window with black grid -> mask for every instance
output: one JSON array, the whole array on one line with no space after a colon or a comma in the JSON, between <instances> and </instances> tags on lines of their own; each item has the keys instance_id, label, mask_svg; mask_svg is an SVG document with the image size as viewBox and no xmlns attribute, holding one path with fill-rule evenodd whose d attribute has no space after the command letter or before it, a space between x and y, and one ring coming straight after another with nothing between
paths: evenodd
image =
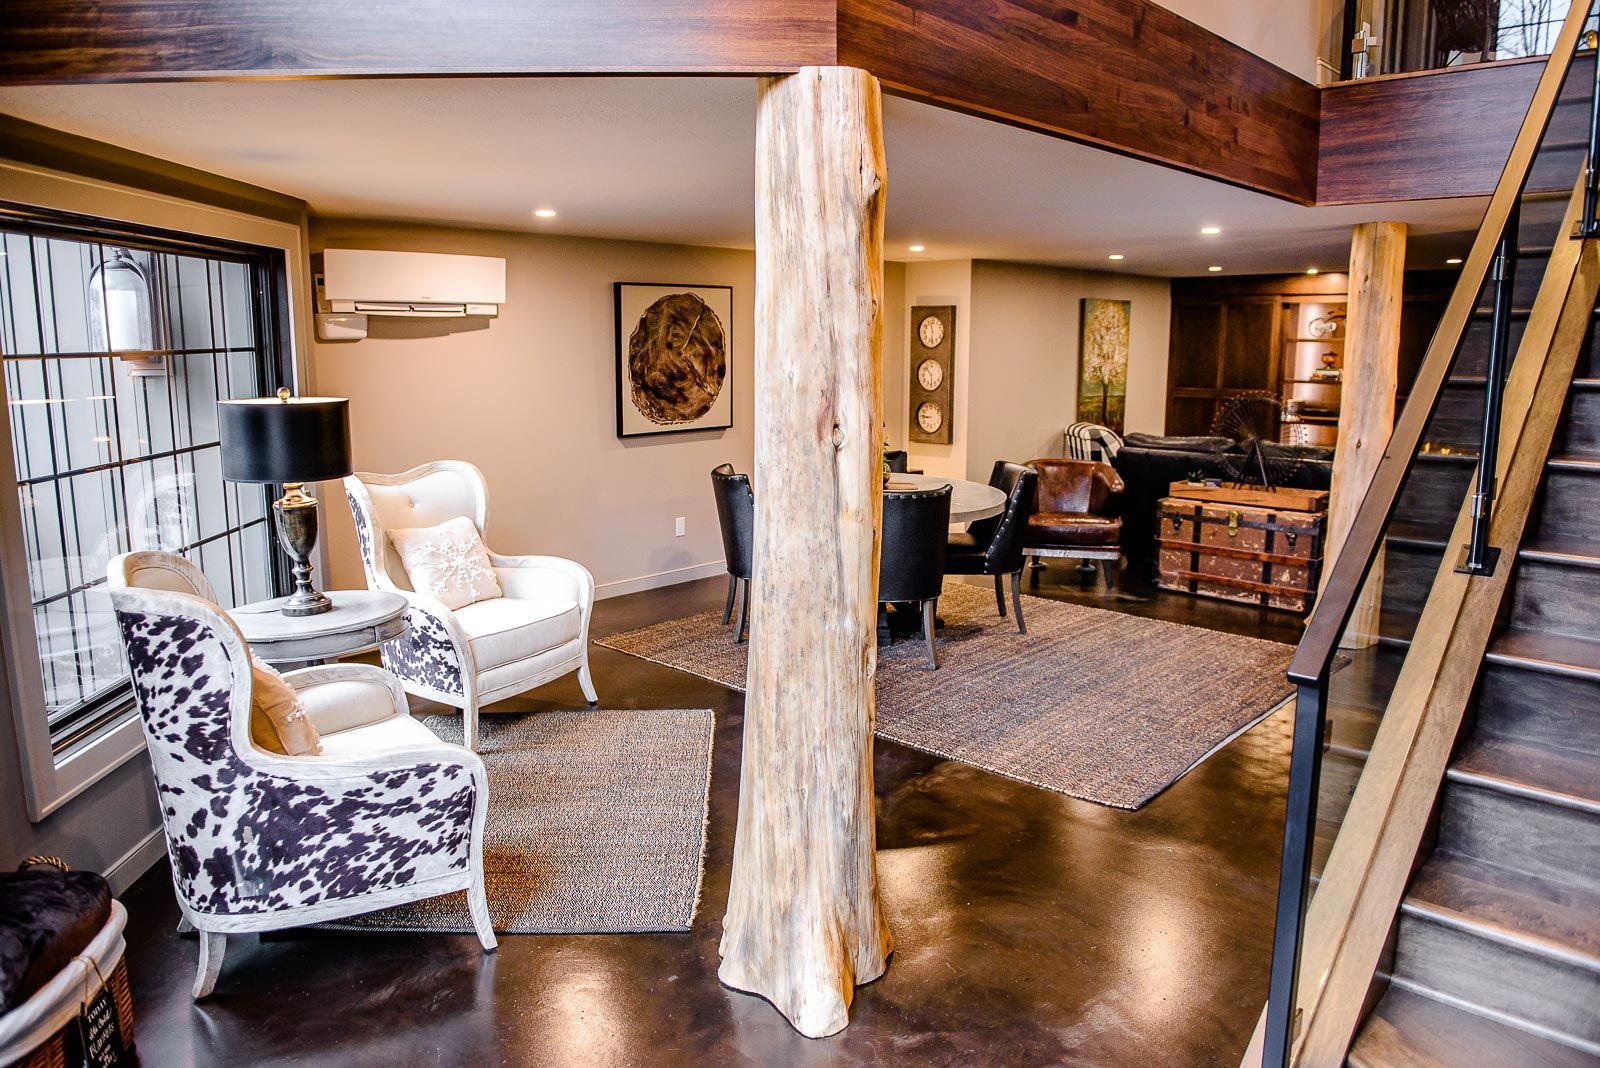
<instances>
[{"instance_id":1,"label":"window with black grid","mask_svg":"<svg viewBox=\"0 0 1600 1068\"><path fill-rule=\"evenodd\" d=\"M0 346L35 634L52 746L61 753L132 713L126 665L106 587L106 563L120 552L155 549L182 554L201 566L225 607L273 596L283 589L270 535L270 497L265 488L222 481L215 405L220 398L264 396L281 381L264 294L270 279L268 260L244 251L166 245L160 241L35 229L8 221L0 229Z\"/></svg>"}]
</instances>

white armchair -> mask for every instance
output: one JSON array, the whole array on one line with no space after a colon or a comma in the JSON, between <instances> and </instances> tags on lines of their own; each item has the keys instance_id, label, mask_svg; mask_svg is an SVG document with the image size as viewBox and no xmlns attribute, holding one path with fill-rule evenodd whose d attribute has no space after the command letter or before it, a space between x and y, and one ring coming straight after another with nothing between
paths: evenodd
<instances>
[{"instance_id":1,"label":"white armchair","mask_svg":"<svg viewBox=\"0 0 1600 1068\"><path fill-rule=\"evenodd\" d=\"M322 737L322 755L282 756L255 747L250 734L252 675L246 644L232 620L209 597L211 587L193 563L170 554L143 552L116 557L107 574L155 774L176 895L183 916L200 934L200 956L193 994L202 998L214 988L229 933L272 930L331 920L464 889L475 928L485 951L496 948L484 890L482 842L489 787L481 758L464 747L442 742L407 712L404 694L394 676L377 667L344 663L285 674Z\"/></svg>"},{"instance_id":2,"label":"white armchair","mask_svg":"<svg viewBox=\"0 0 1600 1068\"><path fill-rule=\"evenodd\" d=\"M555 557L489 555L503 596L452 610L436 599L414 591L387 530L434 526L462 515L472 520L482 537L486 521L487 499L485 479L475 466L462 461L435 461L396 475L357 473L345 479L369 588L399 592L409 600L407 633L381 647L382 662L401 679L406 692L463 709L466 746L475 748L479 707L521 693L575 671L587 702L598 701L588 662L588 631L595 593L592 575L578 563Z\"/></svg>"}]
</instances>

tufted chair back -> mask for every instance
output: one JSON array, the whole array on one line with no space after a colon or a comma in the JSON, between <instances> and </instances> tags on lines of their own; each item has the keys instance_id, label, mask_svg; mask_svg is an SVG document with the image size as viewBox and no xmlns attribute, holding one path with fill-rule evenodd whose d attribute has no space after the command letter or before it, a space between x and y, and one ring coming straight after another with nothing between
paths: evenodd
<instances>
[{"instance_id":1,"label":"tufted chair back","mask_svg":"<svg viewBox=\"0 0 1600 1068\"><path fill-rule=\"evenodd\" d=\"M111 590L132 588L188 594L214 605L219 603L214 588L198 566L188 559L169 552L153 551L137 551L119 555L109 561L107 569L108 585Z\"/></svg>"},{"instance_id":2,"label":"tufted chair back","mask_svg":"<svg viewBox=\"0 0 1600 1068\"><path fill-rule=\"evenodd\" d=\"M736 473L732 465L725 463L713 469L711 474L729 574L740 579L751 579L753 571L754 506L753 493L748 475Z\"/></svg>"},{"instance_id":3,"label":"tufted chair back","mask_svg":"<svg viewBox=\"0 0 1600 1068\"><path fill-rule=\"evenodd\" d=\"M445 460L431 462L394 475L357 472L343 480L355 521L364 564L370 582L378 588L412 589L400 557L387 535L388 530L434 526L462 515L473 520L481 537L484 533L487 505L486 483L479 469L465 461Z\"/></svg>"},{"instance_id":4,"label":"tufted chair back","mask_svg":"<svg viewBox=\"0 0 1600 1068\"><path fill-rule=\"evenodd\" d=\"M1034 509L1038 476L1031 467L1000 460L995 463L989 483L1007 496L1005 509L1000 515L972 523L969 532L977 544L984 546L985 572L989 574L1004 574L1019 570L1022 565L1022 543L1028 520Z\"/></svg>"},{"instance_id":5,"label":"tufted chair back","mask_svg":"<svg viewBox=\"0 0 1600 1068\"><path fill-rule=\"evenodd\" d=\"M1124 486L1121 478L1111 465L1094 461L1075 459L1041 458L1029 462L1038 473L1037 511L1043 513L1076 513L1100 516L1115 516L1119 514Z\"/></svg>"},{"instance_id":6,"label":"tufted chair back","mask_svg":"<svg viewBox=\"0 0 1600 1068\"><path fill-rule=\"evenodd\" d=\"M884 491L883 498L878 601L883 602L907 602L937 599L941 592L945 567L952 492L950 484L931 489L912 491Z\"/></svg>"}]
</instances>

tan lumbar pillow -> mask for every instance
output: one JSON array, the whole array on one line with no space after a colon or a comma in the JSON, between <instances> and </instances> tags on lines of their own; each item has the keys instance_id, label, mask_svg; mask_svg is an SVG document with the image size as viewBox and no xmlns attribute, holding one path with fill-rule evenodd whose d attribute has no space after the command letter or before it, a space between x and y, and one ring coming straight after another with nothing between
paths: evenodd
<instances>
[{"instance_id":1,"label":"tan lumbar pillow","mask_svg":"<svg viewBox=\"0 0 1600 1068\"><path fill-rule=\"evenodd\" d=\"M415 591L438 599L449 609L458 609L479 601L501 597L502 593L489 556L475 525L467 517L457 517L433 527L390 530L389 535Z\"/></svg>"},{"instance_id":2,"label":"tan lumbar pillow","mask_svg":"<svg viewBox=\"0 0 1600 1068\"><path fill-rule=\"evenodd\" d=\"M252 681L250 733L252 740L258 748L282 755L320 755L322 751L320 738L300 698L277 671L251 653Z\"/></svg>"}]
</instances>

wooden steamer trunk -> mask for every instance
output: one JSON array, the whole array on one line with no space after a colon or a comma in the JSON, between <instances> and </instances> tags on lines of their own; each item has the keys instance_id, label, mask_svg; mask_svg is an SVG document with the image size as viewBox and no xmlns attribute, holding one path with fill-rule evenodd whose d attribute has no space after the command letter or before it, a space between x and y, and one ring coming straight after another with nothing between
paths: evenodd
<instances>
[{"instance_id":1,"label":"wooden steamer trunk","mask_svg":"<svg viewBox=\"0 0 1600 1068\"><path fill-rule=\"evenodd\" d=\"M1193 486L1179 481L1159 503L1158 584L1163 588L1302 613L1310 610L1318 586L1324 547L1327 491L1273 490L1231 485Z\"/></svg>"}]
</instances>

